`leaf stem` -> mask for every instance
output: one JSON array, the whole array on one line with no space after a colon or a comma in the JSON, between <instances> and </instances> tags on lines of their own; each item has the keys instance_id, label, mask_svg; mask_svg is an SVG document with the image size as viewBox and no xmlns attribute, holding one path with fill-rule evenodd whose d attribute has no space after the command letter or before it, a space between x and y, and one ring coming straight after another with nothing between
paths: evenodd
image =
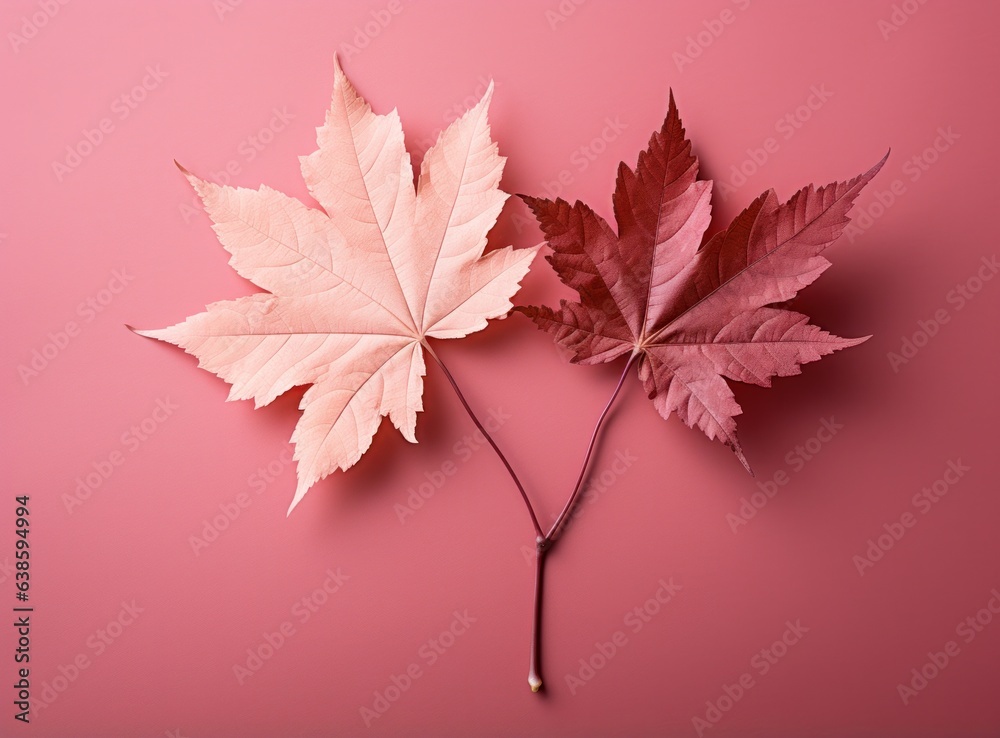
<instances>
[{"instance_id":1,"label":"leaf stem","mask_svg":"<svg viewBox=\"0 0 1000 738\"><path fill-rule=\"evenodd\" d=\"M637 352L633 352L625 366L617 385L611 397L600 416L592 434L590 441L575 487L570 497L545 537L548 541L553 542L557 539L565 522L579 498L599 433L617 397L632 366L641 355Z\"/></svg>"},{"instance_id":2,"label":"leaf stem","mask_svg":"<svg viewBox=\"0 0 1000 738\"><path fill-rule=\"evenodd\" d=\"M436 362L445 375L461 403L476 426L493 449L511 477L523 500L538 538L544 538L544 534L533 507L522 484L518 478L511 465L490 434L483 425L470 406L453 376L441 359L426 341L421 341L422 345Z\"/></svg>"},{"instance_id":3,"label":"leaf stem","mask_svg":"<svg viewBox=\"0 0 1000 738\"><path fill-rule=\"evenodd\" d=\"M542 606L543 582L545 557L550 546L550 541L543 537L539 536L536 541L535 574L532 631L528 681L532 692L537 692L541 689L543 684L541 676L541 628Z\"/></svg>"},{"instance_id":4,"label":"leaf stem","mask_svg":"<svg viewBox=\"0 0 1000 738\"><path fill-rule=\"evenodd\" d=\"M441 359L425 340L422 345L442 370L469 416L491 446L505 467L522 497L536 533L535 567L531 643L528 680L532 692L539 692L544 684L541 675L541 636L544 572L544 567L548 552L561 532L562 528L579 499L597 440L611 409L620 393L630 369L642 355L634 351L625 366L615 389L596 423L581 469L572 493L547 534L542 529L536 514L524 488L509 462L474 412L465 398L453 376Z\"/></svg>"},{"instance_id":5,"label":"leaf stem","mask_svg":"<svg viewBox=\"0 0 1000 738\"><path fill-rule=\"evenodd\" d=\"M541 631L544 566L547 555L579 498L597 439L615 401L619 395L629 371L641 355L635 351L626 364L616 387L612 395L600 416L593 432L574 491L549 531L545 536L539 535L536 542L534 602L528 682L532 692L537 692L542 688L541 667Z\"/></svg>"}]
</instances>

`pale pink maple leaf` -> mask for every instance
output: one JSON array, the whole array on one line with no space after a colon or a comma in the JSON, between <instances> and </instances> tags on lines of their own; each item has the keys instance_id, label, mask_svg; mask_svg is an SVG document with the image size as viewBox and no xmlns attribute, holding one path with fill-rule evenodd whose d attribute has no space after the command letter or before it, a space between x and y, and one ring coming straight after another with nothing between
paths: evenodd
<instances>
[{"instance_id":1,"label":"pale pink maple leaf","mask_svg":"<svg viewBox=\"0 0 1000 738\"><path fill-rule=\"evenodd\" d=\"M304 180L321 211L263 185L257 190L216 185L183 171L202 200L222 245L231 253L230 266L266 292L207 305L207 310L169 328L136 332L172 343L197 357L200 365L232 384L228 400L253 399L259 408L294 386L311 385L300 402L302 413L293 434L298 482L289 513L314 483L337 469L348 469L362 457L385 415L408 441L415 442L416 413L421 412L426 338L459 338L486 327L488 319L505 317L539 247L515 250L507 246L484 255L487 237L508 195L498 188L506 158L499 156L487 119L492 83L479 103L445 130L423 159L416 188L398 114L377 115L358 94L336 62L332 102L324 125L317 129L318 150L300 160Z\"/></svg>"}]
</instances>

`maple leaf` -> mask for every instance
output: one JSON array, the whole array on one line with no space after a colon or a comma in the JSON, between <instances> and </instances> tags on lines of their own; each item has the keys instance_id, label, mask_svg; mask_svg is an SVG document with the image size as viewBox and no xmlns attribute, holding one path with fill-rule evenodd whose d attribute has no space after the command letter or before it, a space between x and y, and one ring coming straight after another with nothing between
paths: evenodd
<instances>
[{"instance_id":1,"label":"maple leaf","mask_svg":"<svg viewBox=\"0 0 1000 738\"><path fill-rule=\"evenodd\" d=\"M562 282L579 292L580 301L562 300L558 309L532 306L519 309L572 353L571 361L582 364L606 363L628 353L639 366L639 377L662 417L676 413L683 422L728 445L750 471L737 437L735 417L742 412L726 379L770 386L772 377L799 374L801 365L867 339L841 339L809 323L808 317L781 306L818 277L830 264L820 253L840 236L849 221L847 214L857 195L879 170L886 158L860 177L818 188L807 186L781 205L772 189L761 195L724 230L700 246L711 218L711 181L698 181L698 161L691 150L671 92L667 117L660 131L654 133L633 170L621 162L613 198L617 233L586 204L522 196L534 213L553 253L547 257Z\"/></svg>"},{"instance_id":2,"label":"maple leaf","mask_svg":"<svg viewBox=\"0 0 1000 738\"><path fill-rule=\"evenodd\" d=\"M398 113L379 115L359 96L336 61L334 91L324 125L317 129L318 151L299 159L304 180L322 212L263 185L257 190L216 185L183 171L202 200L222 245L231 253L230 266L266 292L210 304L205 311L169 328L136 332L175 344L199 359L199 365L232 384L228 400L253 398L259 408L294 386L310 384L300 403L302 414L293 433L298 482L289 513L313 484L337 469L347 469L361 459L385 415L408 441L415 442L416 413L421 411L426 338L458 338L486 327L488 318L504 318L538 248L495 250L484 256L487 236L508 196L498 188L505 160L499 155L487 119L492 83L479 103L444 130L422 160L416 190Z\"/></svg>"}]
</instances>

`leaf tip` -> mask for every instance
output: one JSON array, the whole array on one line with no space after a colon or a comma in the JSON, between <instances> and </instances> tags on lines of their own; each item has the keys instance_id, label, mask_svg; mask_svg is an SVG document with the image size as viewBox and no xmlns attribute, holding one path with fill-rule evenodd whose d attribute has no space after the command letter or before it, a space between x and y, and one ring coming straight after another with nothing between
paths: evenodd
<instances>
[{"instance_id":1,"label":"leaf tip","mask_svg":"<svg viewBox=\"0 0 1000 738\"><path fill-rule=\"evenodd\" d=\"M126 328L134 334L142 337L154 339L159 337L155 335L158 331L154 330L150 330L138 329L128 324L123 324L125 328Z\"/></svg>"},{"instance_id":2,"label":"leaf tip","mask_svg":"<svg viewBox=\"0 0 1000 738\"><path fill-rule=\"evenodd\" d=\"M547 207L554 206L559 202L563 202L560 198L554 201L546 198L533 196L519 193L514 196L521 199L530 209L538 220Z\"/></svg>"},{"instance_id":3,"label":"leaf tip","mask_svg":"<svg viewBox=\"0 0 1000 738\"><path fill-rule=\"evenodd\" d=\"M482 108L484 111L488 111L494 91L494 81L490 78L487 88L482 97L475 107L474 109Z\"/></svg>"},{"instance_id":4,"label":"leaf tip","mask_svg":"<svg viewBox=\"0 0 1000 738\"><path fill-rule=\"evenodd\" d=\"M880 161L875 164L863 177L867 180L872 178L879 172L886 162L891 152L891 147L890 147Z\"/></svg>"},{"instance_id":5,"label":"leaf tip","mask_svg":"<svg viewBox=\"0 0 1000 738\"><path fill-rule=\"evenodd\" d=\"M743 466L752 477L756 477L738 441L734 437L733 442L730 446L731 448L737 456Z\"/></svg>"},{"instance_id":6,"label":"leaf tip","mask_svg":"<svg viewBox=\"0 0 1000 738\"><path fill-rule=\"evenodd\" d=\"M286 519L291 515L292 511L296 508L319 478L314 476L310 482L300 466L297 469L297 483L293 498L286 512ZM296 451L293 455L293 459L301 463L301 459L298 456L299 447L296 445ZM292 437L292 442L296 443L296 438L294 433Z\"/></svg>"}]
</instances>

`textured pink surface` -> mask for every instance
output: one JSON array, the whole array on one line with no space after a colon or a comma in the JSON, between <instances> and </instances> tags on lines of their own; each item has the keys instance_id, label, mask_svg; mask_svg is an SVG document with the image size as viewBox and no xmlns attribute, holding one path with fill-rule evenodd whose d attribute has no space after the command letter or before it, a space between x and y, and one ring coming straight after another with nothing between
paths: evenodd
<instances>
[{"instance_id":1,"label":"textured pink surface","mask_svg":"<svg viewBox=\"0 0 1000 738\"><path fill-rule=\"evenodd\" d=\"M3 4L3 268L5 494L0 522L0 607L13 607L14 493L32 495L32 679L35 698L52 698L27 727L14 722L11 687L3 687L0 733L46 736L485 735L698 735L696 717L704 735L922 734L995 735L1000 728L996 696L1000 598L996 437L997 383L995 232L997 10L989 3L556 3L242 3L219 18L221 3L13 2ZM169 325L212 300L248 294L171 161L248 186L267 184L305 198L295 156L310 152L332 88L332 55L337 49L353 81L380 113L396 104L415 155L495 78L491 123L507 163L505 190L591 201L605 217L617 163L632 158L662 120L672 86L706 175L732 187L715 206L715 230L770 185L784 198L802 184L852 177L893 147L888 165L861 198L862 226L826 252L835 265L796 303L830 331L875 338L765 389L738 387L743 446L759 477L751 480L727 449L659 416L632 381L599 449L592 491L549 563L544 669L550 690L541 700L525 687L532 573L520 547L530 543L530 525L514 492L434 366L430 366L416 447L384 431L357 468L324 482L285 520L295 476L287 462L297 396L256 412L248 402L223 403L228 387L178 350L139 339L121 327ZM517 316L440 351L475 406L483 410L548 520L558 511L619 367L571 367L544 334ZM509 202L490 243L528 246L540 240L523 204ZM535 268L517 302L548 302L568 294L547 269ZM897 689L930 660L928 654L949 653L946 666L905 704ZM0 684L14 684L14 635L7 614L0 623ZM858 562L886 525L900 537L871 567ZM241 685L233 670L269 642L282 643ZM761 486L776 492L745 526L732 522ZM374 693L397 697L367 728L362 709L382 708ZM51 356L34 377L24 373L35 351ZM410 489L422 488L430 497L409 514ZM579 659L598 664L609 641L617 652L591 673ZM191 536L214 538L194 552Z\"/></svg>"}]
</instances>

